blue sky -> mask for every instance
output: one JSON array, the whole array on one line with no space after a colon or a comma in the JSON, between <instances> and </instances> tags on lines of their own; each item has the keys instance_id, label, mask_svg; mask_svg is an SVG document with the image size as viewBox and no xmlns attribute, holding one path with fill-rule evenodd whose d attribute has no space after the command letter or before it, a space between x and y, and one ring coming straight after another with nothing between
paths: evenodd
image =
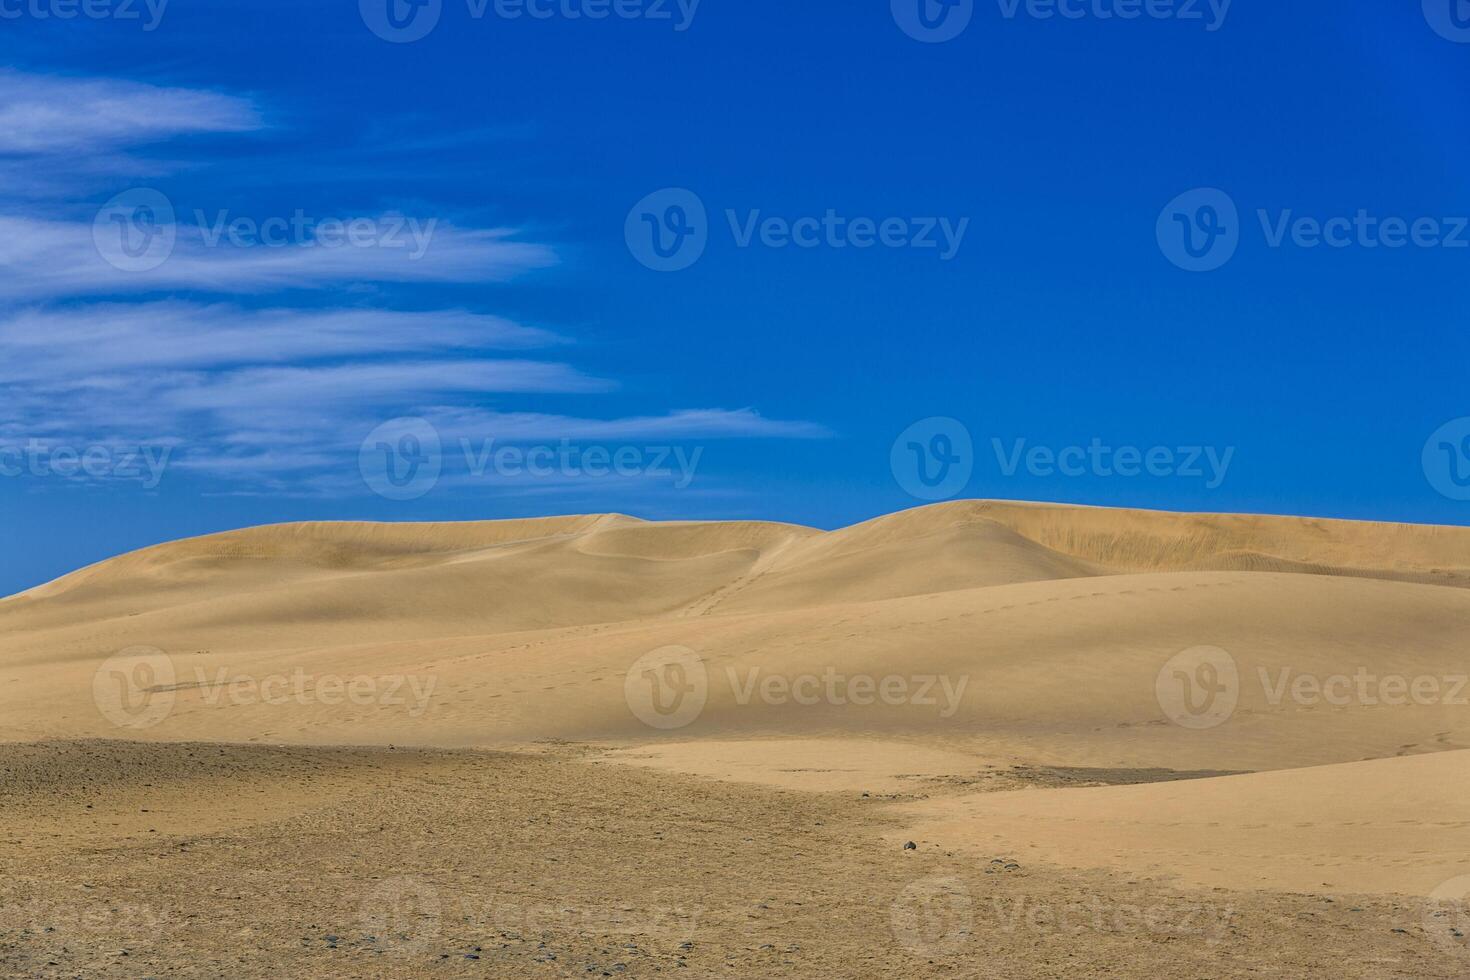
<instances>
[{"instance_id":1,"label":"blue sky","mask_svg":"<svg viewBox=\"0 0 1470 980\"><path fill-rule=\"evenodd\" d=\"M120 2L65 20L66 0L0 0L6 67L0 78L0 495L9 543L0 592L14 591L134 546L237 526L298 519L442 520L613 510L654 518L770 518L833 527L941 497L968 496L1452 523L1470 523L1466 373L1470 192L1466 184L1470 11L1437 1L1390 6L1119 0L813 3L636 0L549 3L438 1L436 21L419 40L385 40L387 2ZM649 267L653 229L671 237L680 216L694 232L671 272ZM392 2L411 32L437 10ZM1208 253L1191 272L1184 231ZM914 483L920 463L947 483Z\"/></svg>"}]
</instances>

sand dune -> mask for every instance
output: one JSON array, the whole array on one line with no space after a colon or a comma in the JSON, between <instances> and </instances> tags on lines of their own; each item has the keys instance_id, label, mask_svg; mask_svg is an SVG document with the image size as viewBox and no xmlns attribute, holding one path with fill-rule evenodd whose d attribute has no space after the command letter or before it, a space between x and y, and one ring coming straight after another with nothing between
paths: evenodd
<instances>
[{"instance_id":1,"label":"sand dune","mask_svg":"<svg viewBox=\"0 0 1470 980\"><path fill-rule=\"evenodd\" d=\"M1058 976L1326 977L1362 980L1462 978L1466 961L1412 902L1366 895L1349 902L1275 892L1191 891L1119 874L1050 867L1014 851L1007 866L928 844L907 852L882 837L893 829L892 804L883 799L678 778L632 766L587 764L584 748L562 745L515 753L130 743L113 741L0 745L0 773L20 776L25 791L0 794L0 973L20 977L373 977L794 977L945 976L1055 980Z\"/></svg>"},{"instance_id":2,"label":"sand dune","mask_svg":"<svg viewBox=\"0 0 1470 980\"><path fill-rule=\"evenodd\" d=\"M1423 892L1464 871L1467 817L1455 796L1470 748L1464 637L1470 634L1470 529L968 501L911 510L832 532L772 523L652 523L617 515L437 525L322 523L255 528L164 544L97 564L0 602L0 737L13 742L121 737L152 742L255 742L315 746L522 747L546 738L616 748L606 760L700 779L928 799L894 816L957 849L1003 847L1062 867L1171 873L1190 886ZM687 651L672 677L699 680L698 705L670 726L639 711L636 697L660 698L671 651ZM1227 661L1177 660L1200 647L1223 652ZM165 658L135 675L139 647ZM99 708L114 692L133 716ZM1243 775L1160 782L1172 773ZM108 657L135 650L115 677Z\"/></svg>"},{"instance_id":3,"label":"sand dune","mask_svg":"<svg viewBox=\"0 0 1470 980\"><path fill-rule=\"evenodd\" d=\"M1470 873L1470 751L1456 751L1433 755L1194 780L1045 792L983 793L907 806L921 820L912 830L923 838L985 855L998 851L1062 866L1110 868L1207 887L1262 888L1312 893L1392 892L1428 896L1451 877Z\"/></svg>"}]
</instances>

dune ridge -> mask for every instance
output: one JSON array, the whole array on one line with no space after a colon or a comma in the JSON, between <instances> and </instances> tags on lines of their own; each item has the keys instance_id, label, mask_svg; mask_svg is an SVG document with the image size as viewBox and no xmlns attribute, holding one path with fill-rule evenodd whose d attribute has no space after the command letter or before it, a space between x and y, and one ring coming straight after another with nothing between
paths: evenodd
<instances>
[{"instance_id":1,"label":"dune ridge","mask_svg":"<svg viewBox=\"0 0 1470 980\"><path fill-rule=\"evenodd\" d=\"M780 572L876 553L913 561L942 562L970 545L992 549L990 555L966 556L965 573L974 577L994 576L996 546L1015 549L1018 566L1004 570L1008 581L1139 571L1244 570L1363 575L1470 587L1470 528L1255 515L1195 514L1038 503L976 500L936 504L892 514L830 532L772 522L651 522L619 514L440 523L305 522L240 529L160 544L102 561L8 598L45 599L100 582L156 572L181 563L259 560L293 561L324 570L369 569L388 571L422 562L461 560L477 552L565 541L586 555L667 560L691 559L736 550L763 552L791 543L769 571ZM972 584L958 572L928 583L962 588Z\"/></svg>"}]
</instances>

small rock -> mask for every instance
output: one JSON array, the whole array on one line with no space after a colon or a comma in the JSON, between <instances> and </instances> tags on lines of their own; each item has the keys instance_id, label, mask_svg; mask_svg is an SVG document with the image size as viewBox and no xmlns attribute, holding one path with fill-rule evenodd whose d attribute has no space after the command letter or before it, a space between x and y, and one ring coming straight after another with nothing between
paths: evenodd
<instances>
[{"instance_id":1,"label":"small rock","mask_svg":"<svg viewBox=\"0 0 1470 980\"><path fill-rule=\"evenodd\" d=\"M917 845L914 841L909 841L904 844L904 850L917 850Z\"/></svg>"}]
</instances>

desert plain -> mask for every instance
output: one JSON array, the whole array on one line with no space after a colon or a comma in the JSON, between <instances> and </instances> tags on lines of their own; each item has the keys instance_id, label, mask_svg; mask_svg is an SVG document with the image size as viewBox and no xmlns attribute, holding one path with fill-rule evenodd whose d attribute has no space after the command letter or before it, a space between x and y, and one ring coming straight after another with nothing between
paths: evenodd
<instances>
[{"instance_id":1,"label":"desert plain","mask_svg":"<svg viewBox=\"0 0 1470 980\"><path fill-rule=\"evenodd\" d=\"M1470 528L962 500L898 513L835 531L761 522L650 522L614 514L451 524L312 523L260 527L167 543L111 559L0 601L0 975L23 977L1404 977L1470 977L1470 657Z\"/></svg>"}]
</instances>

